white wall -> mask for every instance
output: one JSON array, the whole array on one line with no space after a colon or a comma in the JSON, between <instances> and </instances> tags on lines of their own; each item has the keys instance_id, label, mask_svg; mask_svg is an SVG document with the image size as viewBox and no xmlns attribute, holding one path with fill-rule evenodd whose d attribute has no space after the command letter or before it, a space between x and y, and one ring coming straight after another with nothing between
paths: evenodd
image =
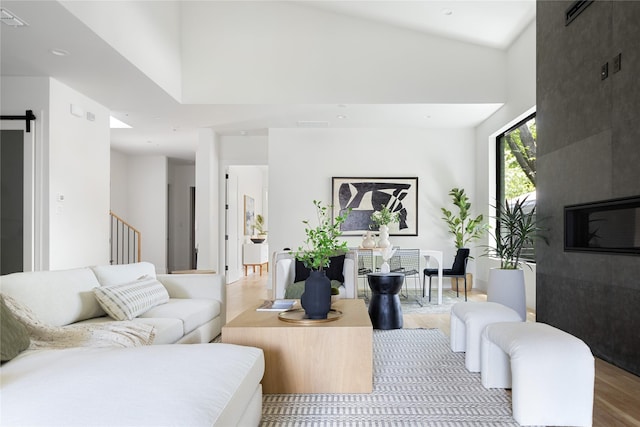
<instances>
[{"instance_id":1,"label":"white wall","mask_svg":"<svg viewBox=\"0 0 640 427\"><path fill-rule=\"evenodd\" d=\"M98 35L177 100L181 100L182 86L181 76L180 27L180 1L60 1L63 6L86 24Z\"/></svg>"},{"instance_id":2,"label":"white wall","mask_svg":"<svg viewBox=\"0 0 640 427\"><path fill-rule=\"evenodd\" d=\"M50 196L50 267L54 269L108 263L109 257L109 199L110 147L109 110L92 100L51 78L49 164ZM86 116L78 117L70 113L71 103L80 108L86 113L92 112L95 116L95 121L86 120Z\"/></svg>"},{"instance_id":3,"label":"white wall","mask_svg":"<svg viewBox=\"0 0 640 427\"><path fill-rule=\"evenodd\" d=\"M165 156L141 156L127 155L111 149L111 210L141 232L142 260L152 262L158 272L189 269L189 213L190 187L195 185L195 167L191 165L171 164ZM172 225L170 224L167 208L171 210ZM168 188L171 192L171 203L168 199ZM173 260L173 265L168 265L169 260Z\"/></svg>"},{"instance_id":4,"label":"white wall","mask_svg":"<svg viewBox=\"0 0 640 427\"><path fill-rule=\"evenodd\" d=\"M169 271L190 269L190 256L191 250L189 238L190 234L190 203L191 187L195 187L195 165L173 164L170 160L169 165L169 184L170 188L169 213Z\"/></svg>"},{"instance_id":5,"label":"white wall","mask_svg":"<svg viewBox=\"0 0 640 427\"><path fill-rule=\"evenodd\" d=\"M183 101L189 103L305 104L368 103L503 103L506 98L504 81L507 77L504 51L450 40L371 21L323 11L300 2L201 1L182 3L182 18Z\"/></svg>"},{"instance_id":6,"label":"white wall","mask_svg":"<svg viewBox=\"0 0 640 427\"><path fill-rule=\"evenodd\" d=\"M507 51L508 101L501 109L476 128L475 136L477 145L476 172L476 180L478 184L478 191L476 198L478 210L486 216L493 215L490 209L490 205L495 205L495 148L495 140L496 136L531 113L535 111L536 99L536 21L529 25ZM475 283L480 289L486 290L489 268L497 266L485 256L476 260L477 272ZM529 274L525 271L525 282L527 289L527 306L535 309L535 274ZM486 245L490 242L486 237L480 244Z\"/></svg>"},{"instance_id":7,"label":"white wall","mask_svg":"<svg viewBox=\"0 0 640 427\"><path fill-rule=\"evenodd\" d=\"M110 210L121 218L127 220L128 214L128 199L127 192L129 179L128 174L127 162L128 156L125 154L113 149L110 152L111 157L110 168L110 180L111 184L110 191Z\"/></svg>"},{"instance_id":8,"label":"white wall","mask_svg":"<svg viewBox=\"0 0 640 427\"><path fill-rule=\"evenodd\" d=\"M196 244L198 251L197 269L221 271L219 267L219 254L224 253L224 239L219 239L224 231L223 210L220 209L224 193L224 179L221 179L220 168L219 142L216 134L210 129L200 129L198 147L196 154Z\"/></svg>"},{"instance_id":9,"label":"white wall","mask_svg":"<svg viewBox=\"0 0 640 427\"><path fill-rule=\"evenodd\" d=\"M225 166L232 165L266 165L268 162L268 143L269 141L267 136L222 136L220 139L220 156L221 164Z\"/></svg>"},{"instance_id":10,"label":"white wall","mask_svg":"<svg viewBox=\"0 0 640 427\"><path fill-rule=\"evenodd\" d=\"M448 193L452 187L464 187L471 199L475 201L475 155L474 133L472 129L448 129L438 130L416 129L367 129L331 130L271 129L269 144L269 234L270 250L275 251L287 247L294 249L301 245L305 237L302 219L315 220L313 199L331 202L331 177L419 177L418 205L419 223L418 236L391 236L392 244L404 247L444 250L444 265L451 265L455 252L454 244L441 217L440 208L450 204ZM350 246L358 246L362 239L358 237L344 237Z\"/></svg>"},{"instance_id":11,"label":"white wall","mask_svg":"<svg viewBox=\"0 0 640 427\"><path fill-rule=\"evenodd\" d=\"M32 109L36 115L37 131L41 133L39 149L42 156L42 164L39 170L41 178L42 198L39 202L42 207L43 226L42 253L42 269L60 269L109 263L109 223L108 219L109 203L109 137L108 112L106 108L54 79L26 77L8 77L2 76L2 114L24 114L25 109ZM78 117L70 114L70 104L78 105L85 112L92 112L95 116L95 121L87 121L86 116Z\"/></svg>"},{"instance_id":12,"label":"white wall","mask_svg":"<svg viewBox=\"0 0 640 427\"><path fill-rule=\"evenodd\" d=\"M154 264L158 273L167 273L167 197L168 171L167 158L163 156L129 156L127 160L128 179L127 188L127 198L128 214L126 220L141 232L141 260L150 262Z\"/></svg>"}]
</instances>

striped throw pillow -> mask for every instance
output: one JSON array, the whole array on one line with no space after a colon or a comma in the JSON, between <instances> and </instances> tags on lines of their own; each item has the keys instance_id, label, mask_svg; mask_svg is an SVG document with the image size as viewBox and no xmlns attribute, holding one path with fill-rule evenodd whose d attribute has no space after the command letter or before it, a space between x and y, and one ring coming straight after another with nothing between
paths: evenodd
<instances>
[{"instance_id":1,"label":"striped throw pillow","mask_svg":"<svg viewBox=\"0 0 640 427\"><path fill-rule=\"evenodd\" d=\"M151 308L169 301L169 296L165 287L156 279L152 277L144 276L135 281L128 283L106 286L97 287L93 289L97 301L109 316L117 320L130 320L145 312Z\"/></svg>"}]
</instances>

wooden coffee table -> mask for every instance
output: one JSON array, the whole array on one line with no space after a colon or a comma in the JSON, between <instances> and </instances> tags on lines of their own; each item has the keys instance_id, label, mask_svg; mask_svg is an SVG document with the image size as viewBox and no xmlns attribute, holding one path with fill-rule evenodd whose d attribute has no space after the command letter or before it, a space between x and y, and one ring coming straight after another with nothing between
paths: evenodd
<instances>
[{"instance_id":1,"label":"wooden coffee table","mask_svg":"<svg viewBox=\"0 0 640 427\"><path fill-rule=\"evenodd\" d=\"M372 341L373 329L364 301L356 299L342 299L333 304L332 308L342 312L342 316L335 321L299 324L280 320L277 312L256 311L254 307L240 314L222 328L222 342L257 347L263 349L265 358L265 372L262 383L264 393L269 394L292 393L371 393L373 377Z\"/></svg>"}]
</instances>

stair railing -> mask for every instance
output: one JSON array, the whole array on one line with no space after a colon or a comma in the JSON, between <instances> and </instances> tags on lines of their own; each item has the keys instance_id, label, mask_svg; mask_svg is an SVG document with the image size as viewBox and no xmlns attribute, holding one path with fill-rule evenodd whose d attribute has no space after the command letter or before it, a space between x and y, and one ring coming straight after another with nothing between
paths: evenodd
<instances>
[{"instance_id":1,"label":"stair railing","mask_svg":"<svg viewBox=\"0 0 640 427\"><path fill-rule=\"evenodd\" d=\"M141 232L117 215L110 211L110 264L127 264L141 261Z\"/></svg>"}]
</instances>

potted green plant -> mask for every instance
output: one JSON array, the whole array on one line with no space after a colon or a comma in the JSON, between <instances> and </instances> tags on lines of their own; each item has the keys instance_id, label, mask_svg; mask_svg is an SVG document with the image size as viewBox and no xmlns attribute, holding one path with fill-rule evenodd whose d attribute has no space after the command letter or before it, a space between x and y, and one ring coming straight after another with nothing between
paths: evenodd
<instances>
[{"instance_id":1,"label":"potted green plant","mask_svg":"<svg viewBox=\"0 0 640 427\"><path fill-rule=\"evenodd\" d=\"M252 228L253 232L250 240L254 243L259 244L263 243L266 239L267 235L267 231L265 229L265 224L263 215L257 214L254 221L252 224Z\"/></svg>"},{"instance_id":2,"label":"potted green plant","mask_svg":"<svg viewBox=\"0 0 640 427\"><path fill-rule=\"evenodd\" d=\"M377 228L380 234L380 238L378 243L378 247L385 248L390 246L389 237L389 225L393 223L398 223L400 218L398 212L392 212L385 204L380 211L373 212L370 218L371 222L370 228Z\"/></svg>"},{"instance_id":3,"label":"potted green plant","mask_svg":"<svg viewBox=\"0 0 640 427\"><path fill-rule=\"evenodd\" d=\"M267 232L265 228L265 223L264 218L261 214L257 214L256 217L254 224L254 230L257 236L259 237L266 238Z\"/></svg>"},{"instance_id":4,"label":"potted green plant","mask_svg":"<svg viewBox=\"0 0 640 427\"><path fill-rule=\"evenodd\" d=\"M342 234L341 227L351 210L347 210L344 214L335 217L332 222L330 214L332 206L324 204L318 200L314 200L318 222L317 226L312 226L309 220L304 220L306 238L303 245L294 252L294 257L310 269L310 276L305 281L305 289L301 299L301 303L309 319L326 319L331 305L331 283L323 270L329 266L331 257L344 253L348 250L346 241L338 241Z\"/></svg>"},{"instance_id":5,"label":"potted green plant","mask_svg":"<svg viewBox=\"0 0 640 427\"><path fill-rule=\"evenodd\" d=\"M542 234L543 230L538 224L535 205L529 209L528 196L512 201L508 201L495 208L497 213L495 217L497 233L492 233L494 246L488 248L487 254L500 259L500 268L494 268L490 270L487 292L487 300L500 303L512 308L519 313L522 319L526 321L526 303L524 279L524 274L521 267L521 255L524 248L531 245L538 239L547 240Z\"/></svg>"},{"instance_id":6,"label":"potted green plant","mask_svg":"<svg viewBox=\"0 0 640 427\"><path fill-rule=\"evenodd\" d=\"M471 210L471 203L463 188L453 188L449 193L452 199L452 204L458 208L456 214L445 208L441 208L443 215L443 219L446 223L449 229L449 233L454 236L454 242L456 250L463 248L467 248L469 243L480 238L488 229L489 225L484 222L484 218L482 214L473 217L470 212ZM467 290L472 289L472 277L470 273L467 274ZM452 289L458 290L458 278L451 278Z\"/></svg>"}]
</instances>

